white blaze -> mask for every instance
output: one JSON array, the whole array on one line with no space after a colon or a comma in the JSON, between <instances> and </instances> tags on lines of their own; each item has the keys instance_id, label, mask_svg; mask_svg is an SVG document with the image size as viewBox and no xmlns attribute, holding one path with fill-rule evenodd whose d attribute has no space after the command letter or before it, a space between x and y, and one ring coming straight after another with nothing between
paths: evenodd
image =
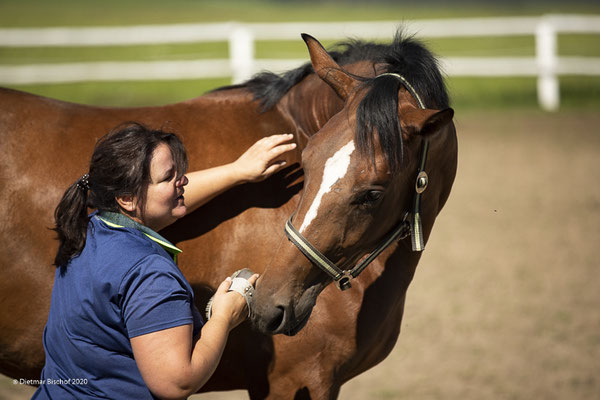
<instances>
[{"instance_id":1,"label":"white blaze","mask_svg":"<svg viewBox=\"0 0 600 400\"><path fill-rule=\"evenodd\" d=\"M332 186L340 179L344 177L348 169L350 162L350 157L355 148L353 141L350 142L337 151L333 156L326 161L321 185L317 194L306 215L303 223L299 230L301 234L317 215L319 206L324 195L331 191Z\"/></svg>"}]
</instances>

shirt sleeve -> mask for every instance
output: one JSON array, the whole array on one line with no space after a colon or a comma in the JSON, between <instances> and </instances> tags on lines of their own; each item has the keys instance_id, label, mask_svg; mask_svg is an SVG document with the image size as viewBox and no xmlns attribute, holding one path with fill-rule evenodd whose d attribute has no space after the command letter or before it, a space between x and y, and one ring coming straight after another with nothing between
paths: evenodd
<instances>
[{"instance_id":1,"label":"shirt sleeve","mask_svg":"<svg viewBox=\"0 0 600 400\"><path fill-rule=\"evenodd\" d=\"M154 254L144 258L126 274L121 284L120 291L122 315L125 323L129 338L182 325L193 324L192 303L192 296L186 288L183 276L179 273L176 265L162 256Z\"/></svg>"}]
</instances>

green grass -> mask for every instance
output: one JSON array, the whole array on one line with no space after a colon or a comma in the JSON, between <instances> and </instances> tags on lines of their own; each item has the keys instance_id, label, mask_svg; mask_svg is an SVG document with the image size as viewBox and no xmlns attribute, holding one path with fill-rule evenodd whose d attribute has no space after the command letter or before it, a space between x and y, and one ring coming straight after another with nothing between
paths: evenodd
<instances>
[{"instance_id":1,"label":"green grass","mask_svg":"<svg viewBox=\"0 0 600 400\"><path fill-rule=\"evenodd\" d=\"M78 26L121 25L229 21L263 22L306 21L414 19L514 15L540 15L544 13L600 13L600 5L590 5L528 2L510 7L461 2L450 5L440 2L438 6L423 6L414 1L393 3L329 2L308 2L256 0L243 1L143 0L114 0L92 1L57 0L52 2L41 0L0 0L0 27L27 26ZM71 84L31 85L15 85L10 87L50 97L88 104L122 106L165 104L194 97L214 88L230 83L229 79L139 82L91 82ZM67 48L0 48L0 65L107 61L191 60L228 57L227 42L165 45L83 47ZM523 108L537 109L536 82L534 78L453 78L447 80L456 109ZM433 52L443 57L500 57L504 56L533 57L535 53L535 42L532 36L457 38L438 38L424 40ZM560 79L562 108L597 108L600 104L600 79L596 77L564 77ZM255 54L257 58L296 58L309 60L306 49L302 39L291 41L260 41L256 43ZM600 57L600 35L560 35L559 40L559 53L564 56L577 56ZM323 41L326 47L333 45L334 41Z\"/></svg>"},{"instance_id":2,"label":"green grass","mask_svg":"<svg viewBox=\"0 0 600 400\"><path fill-rule=\"evenodd\" d=\"M217 79L184 80L170 81L147 81L125 82L96 82L53 84L25 85L14 85L13 88L45 96L83 104L109 106L128 106L159 105L171 103L196 97L213 89L230 84L230 78Z\"/></svg>"},{"instance_id":3,"label":"green grass","mask_svg":"<svg viewBox=\"0 0 600 400\"><path fill-rule=\"evenodd\" d=\"M558 51L560 55L569 56L577 56L596 57L600 56L600 35L573 35L560 35L558 39Z\"/></svg>"},{"instance_id":4,"label":"green grass","mask_svg":"<svg viewBox=\"0 0 600 400\"><path fill-rule=\"evenodd\" d=\"M0 47L0 63L7 65L13 64L42 63L88 62L97 61L119 61L127 60L146 61L175 59L179 60L221 58L228 58L228 50L226 42L211 42L209 43L175 44L163 45L121 46L77 47L48 47L18 48Z\"/></svg>"},{"instance_id":5,"label":"green grass","mask_svg":"<svg viewBox=\"0 0 600 400\"><path fill-rule=\"evenodd\" d=\"M93 61L137 60L148 61L166 59L188 60L195 59L228 58L228 49L226 41L205 43L130 46L70 47L50 47L16 48L0 47L0 60L2 64L55 63ZM535 44L533 36L517 36L512 37L448 38L422 39L433 52L441 56L472 57L535 56ZM305 43L298 36L298 40L274 41L257 41L255 45L255 54L257 58L307 58L307 53ZM575 56L600 57L600 35L560 35L559 40L559 54L565 56ZM332 47L337 41L323 40L323 44L328 48Z\"/></svg>"},{"instance_id":6,"label":"green grass","mask_svg":"<svg viewBox=\"0 0 600 400\"><path fill-rule=\"evenodd\" d=\"M0 26L73 26L139 24L216 21L298 21L309 20L313 21L374 20L390 20L483 16L522 15L538 15L542 13L600 13L600 4L569 2L561 2L528 1L508 7L501 2L484 4L476 1L437 2L401 1L394 2L350 1L320 1L228 0L78 0L1 0L0 5Z\"/></svg>"},{"instance_id":7,"label":"green grass","mask_svg":"<svg viewBox=\"0 0 600 400\"><path fill-rule=\"evenodd\" d=\"M452 97L452 105L457 111L467 109L519 108L529 108L533 109L538 108L536 89L536 80L532 78L469 78L459 77L448 79L447 84Z\"/></svg>"}]
</instances>

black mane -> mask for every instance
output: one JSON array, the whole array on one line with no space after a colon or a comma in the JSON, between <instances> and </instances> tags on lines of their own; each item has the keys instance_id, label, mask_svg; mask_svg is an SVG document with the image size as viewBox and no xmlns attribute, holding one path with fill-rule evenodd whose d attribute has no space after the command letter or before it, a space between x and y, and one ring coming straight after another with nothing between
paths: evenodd
<instances>
[{"instance_id":1,"label":"black mane","mask_svg":"<svg viewBox=\"0 0 600 400\"><path fill-rule=\"evenodd\" d=\"M240 84L227 86L215 89L215 91L219 91L234 88L245 88L251 91L255 101L259 102L262 112L267 111L277 104L286 93L294 86L307 76L314 72L313 68L310 61L297 68L286 72L280 75L269 71L264 71L255 75L249 80ZM334 50L328 52L339 65L351 64L359 61L370 60L378 62L383 54L387 52L390 45L379 44L357 40L350 40L348 41L339 43L334 46Z\"/></svg>"},{"instance_id":2,"label":"black mane","mask_svg":"<svg viewBox=\"0 0 600 400\"><path fill-rule=\"evenodd\" d=\"M364 79L363 86L369 90L357 108L357 129L356 136L357 146L360 152L374 157L374 144L373 137L374 131L378 133L379 141L391 171L397 171L404 162L403 145L400 123L398 116L398 92L404 84L396 77L388 75L377 78ZM397 33L393 42L377 61L387 64L386 72L402 75L411 85L423 101L426 108L435 109L443 109L448 108L450 103L444 80L435 57L422 43L411 37L403 37L401 33Z\"/></svg>"},{"instance_id":3,"label":"black mane","mask_svg":"<svg viewBox=\"0 0 600 400\"><path fill-rule=\"evenodd\" d=\"M436 57L417 39L404 35L400 29L391 44L385 44L355 40L351 40L337 44L329 53L340 66L360 61L370 60L374 63L382 63L387 65L384 71L403 75L423 100L426 108L443 109L449 107L449 97ZM398 78L391 76L376 78L363 78L354 76L363 81L363 86L370 89L357 110L357 127L356 138L359 151L363 154L373 156L373 133L378 132L381 146L391 170L396 171L403 163L403 144L397 110L398 92L403 84ZM254 99L260 102L262 111L266 111L273 107L290 89L313 71L312 64L306 63L300 67L279 75L271 72L261 72L248 81L234 87L245 87L253 93Z\"/></svg>"}]
</instances>

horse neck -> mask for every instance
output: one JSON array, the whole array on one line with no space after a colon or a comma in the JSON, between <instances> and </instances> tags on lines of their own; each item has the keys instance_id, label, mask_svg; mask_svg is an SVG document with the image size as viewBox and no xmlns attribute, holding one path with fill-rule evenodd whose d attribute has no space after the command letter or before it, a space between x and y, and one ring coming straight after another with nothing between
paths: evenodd
<instances>
[{"instance_id":1,"label":"horse neck","mask_svg":"<svg viewBox=\"0 0 600 400\"><path fill-rule=\"evenodd\" d=\"M290 89L278 104L277 108L279 112L295 126L298 139L301 149L305 146L309 138L321 129L326 122L344 107L344 101L335 93L333 89L316 75L312 73ZM350 73L365 77L371 77L375 75L377 69L381 69L381 65L376 65L371 61L361 61L343 65L344 69Z\"/></svg>"},{"instance_id":2,"label":"horse neck","mask_svg":"<svg viewBox=\"0 0 600 400\"><path fill-rule=\"evenodd\" d=\"M324 124L334 115L342 109L344 103L328 85L315 74L311 74L289 90L279 103L277 107L280 113L290 120L295 127L300 146L304 147L309 138L321 129Z\"/></svg>"}]
</instances>

